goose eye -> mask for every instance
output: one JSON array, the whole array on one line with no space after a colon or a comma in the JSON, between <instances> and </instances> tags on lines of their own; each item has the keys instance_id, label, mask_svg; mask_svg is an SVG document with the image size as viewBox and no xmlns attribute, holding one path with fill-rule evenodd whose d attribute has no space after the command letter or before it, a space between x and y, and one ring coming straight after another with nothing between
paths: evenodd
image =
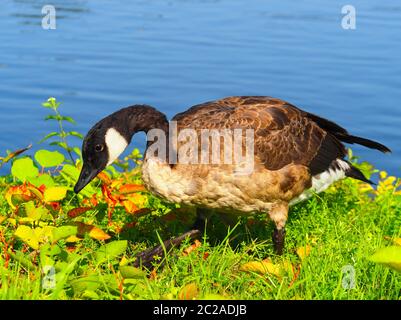
<instances>
[{"instance_id":1,"label":"goose eye","mask_svg":"<svg viewBox=\"0 0 401 320\"><path fill-rule=\"evenodd\" d=\"M99 144L95 146L95 150L96 152L100 152L103 151L104 147L103 145Z\"/></svg>"}]
</instances>

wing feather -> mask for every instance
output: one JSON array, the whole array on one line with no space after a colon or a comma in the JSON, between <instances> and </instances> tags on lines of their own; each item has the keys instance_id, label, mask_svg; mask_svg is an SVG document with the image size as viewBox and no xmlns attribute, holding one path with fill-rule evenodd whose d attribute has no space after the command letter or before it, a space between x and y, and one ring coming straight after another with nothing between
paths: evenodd
<instances>
[{"instance_id":1,"label":"wing feather","mask_svg":"<svg viewBox=\"0 0 401 320\"><path fill-rule=\"evenodd\" d=\"M338 139L322 128L305 112L282 100L269 97L230 97L224 99L197 105L182 113L176 115L173 120L177 121L179 130L184 128L203 129L215 129L230 128L253 129L255 134L255 157L269 170L278 170L289 164L300 164L308 167L313 175L327 170L334 159L345 157L345 148Z\"/></svg>"}]
</instances>

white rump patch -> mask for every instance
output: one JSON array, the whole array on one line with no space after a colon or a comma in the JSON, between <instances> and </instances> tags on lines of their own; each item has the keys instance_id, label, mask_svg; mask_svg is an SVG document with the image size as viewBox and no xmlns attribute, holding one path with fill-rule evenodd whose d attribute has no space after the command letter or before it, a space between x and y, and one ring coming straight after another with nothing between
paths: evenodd
<instances>
[{"instance_id":1,"label":"white rump patch","mask_svg":"<svg viewBox=\"0 0 401 320\"><path fill-rule=\"evenodd\" d=\"M312 178L312 187L301 194L296 198L295 198L290 201L290 205L293 205L309 198L315 193L319 193L327 189L333 183L346 177L345 173L350 167L347 162L337 158L336 162L339 168L335 169L336 168L331 168L313 177Z\"/></svg>"},{"instance_id":2,"label":"white rump patch","mask_svg":"<svg viewBox=\"0 0 401 320\"><path fill-rule=\"evenodd\" d=\"M108 129L105 136L105 140L106 146L108 150L108 165L112 164L118 157L126 148L128 144L126 140L116 129L112 128Z\"/></svg>"}]
</instances>

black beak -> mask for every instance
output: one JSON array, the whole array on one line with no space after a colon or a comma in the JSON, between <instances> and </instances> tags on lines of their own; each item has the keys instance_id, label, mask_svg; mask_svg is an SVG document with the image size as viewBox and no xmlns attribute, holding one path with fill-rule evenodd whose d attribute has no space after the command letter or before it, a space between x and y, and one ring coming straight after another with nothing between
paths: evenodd
<instances>
[{"instance_id":1,"label":"black beak","mask_svg":"<svg viewBox=\"0 0 401 320\"><path fill-rule=\"evenodd\" d=\"M98 173L103 170L94 169L84 163L83 167L78 180L74 188L74 193L78 193L88 184L98 175Z\"/></svg>"}]
</instances>

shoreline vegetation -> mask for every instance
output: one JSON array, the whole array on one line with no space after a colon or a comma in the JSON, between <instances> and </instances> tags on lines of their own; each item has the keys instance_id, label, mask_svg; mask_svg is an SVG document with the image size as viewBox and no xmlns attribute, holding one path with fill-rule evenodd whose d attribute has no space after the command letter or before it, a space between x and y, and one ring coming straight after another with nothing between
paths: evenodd
<instances>
[{"instance_id":1,"label":"shoreline vegetation","mask_svg":"<svg viewBox=\"0 0 401 320\"><path fill-rule=\"evenodd\" d=\"M271 243L272 224L266 224L264 215L242 217L237 221L214 214L207 222L206 231L201 240L185 240L181 245L170 250L166 256L157 258L150 269L134 267L136 255L188 230L196 218L194 212L162 201L146 191L142 184L140 175L141 155L138 149L105 170L77 196L73 191L82 164L80 148L69 143L71 136L82 140L82 134L65 130L76 121L60 113L60 103L54 98L50 98L42 105L52 113L45 119L57 123L57 131L49 133L40 141L42 149L30 154L30 147L11 152L0 159L0 167L7 163L12 164L9 173L0 177L0 299L258 299L401 299L401 180L358 160L350 151L349 158L367 177L378 176L378 183L374 186L348 178L333 185L327 191L291 208L287 225L289 231L284 256L274 256Z\"/></svg>"}]
</instances>

